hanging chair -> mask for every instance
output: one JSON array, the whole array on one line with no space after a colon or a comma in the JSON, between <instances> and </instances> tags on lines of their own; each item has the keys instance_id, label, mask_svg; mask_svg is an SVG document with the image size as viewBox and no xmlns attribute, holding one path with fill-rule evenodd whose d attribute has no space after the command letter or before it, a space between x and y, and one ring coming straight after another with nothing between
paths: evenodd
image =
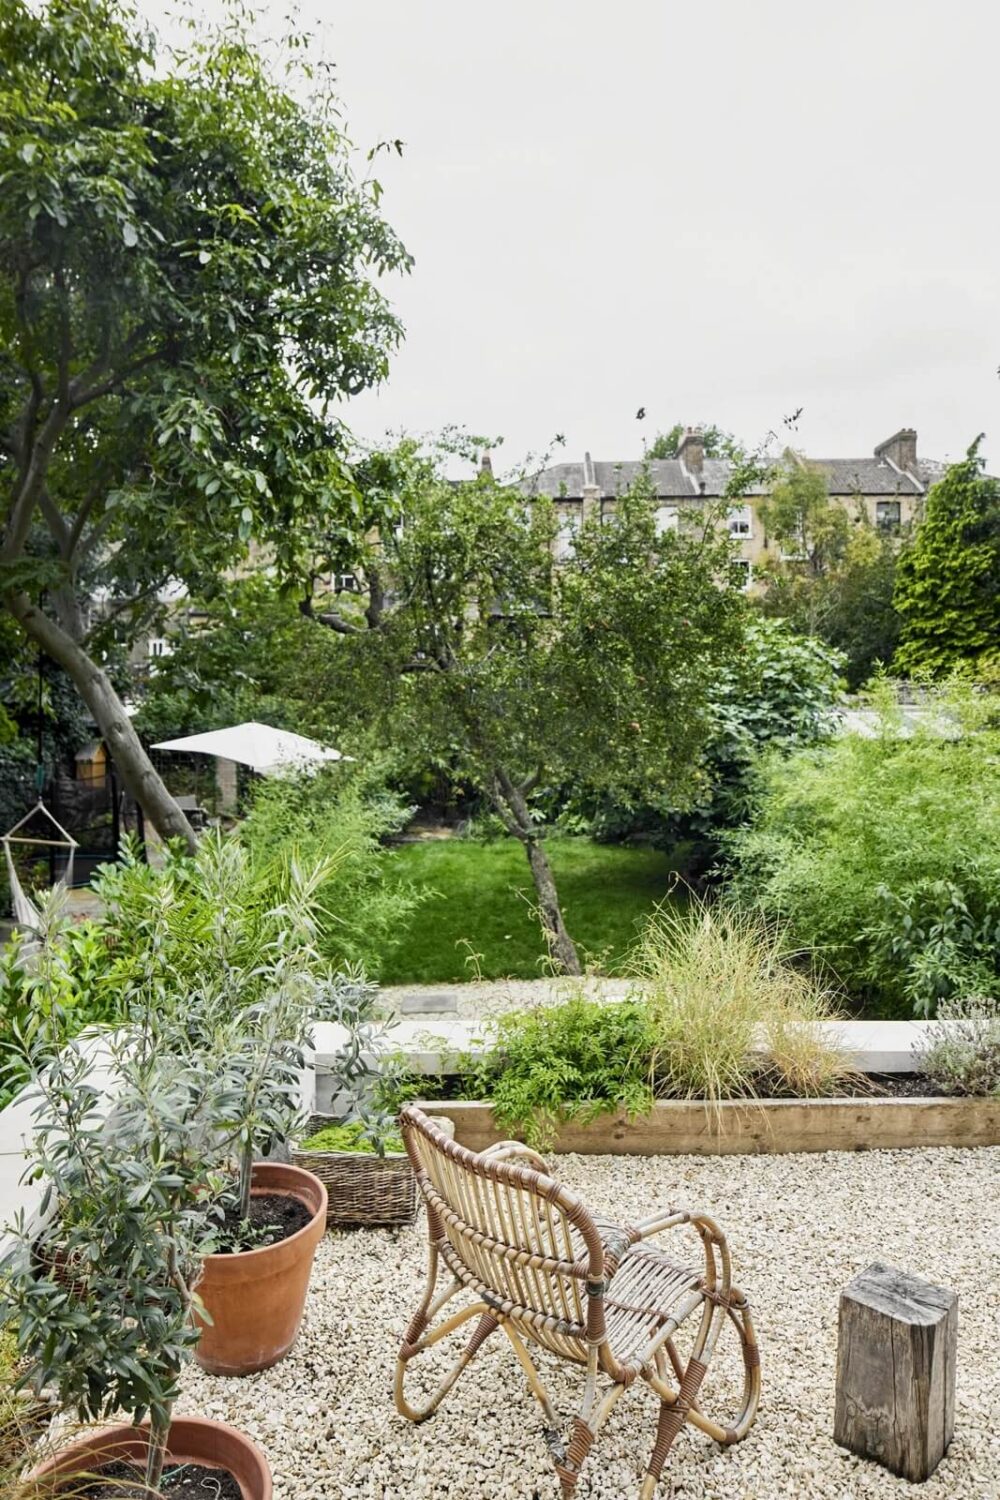
<instances>
[{"instance_id":1,"label":"hanging chair","mask_svg":"<svg viewBox=\"0 0 1000 1500\"><path fill-rule=\"evenodd\" d=\"M42 913L23 888L13 857L12 845L31 845L43 848L58 848L68 850L67 865L55 885L69 888L72 882L74 855L79 843L62 827L40 797L35 806L0 839L3 844L15 923L37 934L41 927ZM40 838L19 833L39 813L51 824L59 837Z\"/></svg>"}]
</instances>

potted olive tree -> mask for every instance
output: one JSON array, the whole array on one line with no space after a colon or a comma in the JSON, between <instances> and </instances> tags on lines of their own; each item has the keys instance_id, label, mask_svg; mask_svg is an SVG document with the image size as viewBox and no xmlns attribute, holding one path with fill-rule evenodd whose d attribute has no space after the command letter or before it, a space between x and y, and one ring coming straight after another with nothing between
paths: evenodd
<instances>
[{"instance_id":1,"label":"potted olive tree","mask_svg":"<svg viewBox=\"0 0 1000 1500\"><path fill-rule=\"evenodd\" d=\"M328 988L316 940L319 892L330 872L327 862L304 867L293 859L263 892L240 842L216 836L205 839L194 860L170 865L162 875L129 868L106 882L110 907L118 912L132 939L122 969L136 1049L146 1059L211 1078L210 1127L201 1145L202 1162L216 1172L213 1192L203 1189L204 1249L193 1317L202 1336L194 1357L214 1374L246 1374L272 1365L290 1349L300 1325L314 1253L325 1226L326 1194L323 1184L299 1167L258 1159L287 1136L301 1108L305 1053L312 1016L321 1014Z\"/></svg>"},{"instance_id":2,"label":"potted olive tree","mask_svg":"<svg viewBox=\"0 0 1000 1500\"><path fill-rule=\"evenodd\" d=\"M22 1383L54 1390L61 1408L92 1424L124 1412L129 1420L74 1441L37 1471L70 1493L79 1474L110 1473L112 1482L131 1475L151 1493L158 1493L166 1463L183 1464L186 1489L171 1482L170 1495L201 1495L206 1477L221 1496L271 1500L272 1486L266 1458L250 1440L229 1426L201 1419L172 1419L181 1373L198 1339L199 1282L212 1216L206 1216L205 1197L219 1191L212 1150L218 1112L213 1072L182 1058L152 1059L130 1034L120 1034L107 1042L117 1099L110 1116L103 1116L90 1050L78 1044L55 1050L37 1038L29 1049L32 1080L39 1099L33 1166L48 1182L42 1213L48 1216L41 1238L21 1220L2 1269L0 1311L15 1327L24 1369Z\"/></svg>"}]
</instances>

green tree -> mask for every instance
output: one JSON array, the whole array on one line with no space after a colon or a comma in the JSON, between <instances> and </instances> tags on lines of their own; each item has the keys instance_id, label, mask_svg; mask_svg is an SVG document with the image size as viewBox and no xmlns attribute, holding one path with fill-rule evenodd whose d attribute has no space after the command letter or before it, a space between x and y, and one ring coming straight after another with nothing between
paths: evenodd
<instances>
[{"instance_id":1,"label":"green tree","mask_svg":"<svg viewBox=\"0 0 1000 1500\"><path fill-rule=\"evenodd\" d=\"M150 661L134 722L146 739L157 740L208 730L252 719L297 732L324 737L331 729L329 706L317 701L311 685L338 644L330 632L301 612L295 598L264 573L255 573L225 582L209 600L192 602L192 608L175 614L169 635L170 653Z\"/></svg>"},{"instance_id":2,"label":"green tree","mask_svg":"<svg viewBox=\"0 0 1000 1500\"><path fill-rule=\"evenodd\" d=\"M821 468L790 452L776 472L768 495L758 508L770 542L777 544L782 559L772 563L767 571L768 579L781 576L783 570L811 579L823 577L843 555L851 527L851 519L845 507L830 501L826 476Z\"/></svg>"},{"instance_id":3,"label":"green tree","mask_svg":"<svg viewBox=\"0 0 1000 1500\"><path fill-rule=\"evenodd\" d=\"M338 673L328 686L331 697L394 744L417 748L428 763L445 764L486 795L508 832L523 845L534 881L542 924L553 960L567 972L580 972L576 950L564 924L536 800L547 786L576 779L620 797L670 796L677 805L695 795L699 752L710 730L708 689L716 673L738 646L746 601L729 580L729 546L712 523L656 538L652 506L645 483L620 499L613 519L585 521L559 563L552 558L561 523L556 508L482 474L474 482L449 483L433 465L405 452L396 455L397 482L391 511L403 524L386 524L357 568L366 592L354 614L327 611L323 618L344 637Z\"/></svg>"},{"instance_id":4,"label":"green tree","mask_svg":"<svg viewBox=\"0 0 1000 1500\"><path fill-rule=\"evenodd\" d=\"M893 601L897 562L906 543L876 528L860 513L837 554L819 574L793 561L777 560L763 569L768 587L758 602L764 616L783 618L801 633L812 633L845 655L845 679L852 690L862 686L880 666L887 666L892 660L899 634L900 620Z\"/></svg>"},{"instance_id":5,"label":"green tree","mask_svg":"<svg viewBox=\"0 0 1000 1500\"><path fill-rule=\"evenodd\" d=\"M109 616L133 638L155 612L168 580L199 594L242 557L252 536L283 574L296 571L303 519L348 525L359 501L330 404L381 380L401 331L376 283L383 272L408 266L407 254L380 215L378 181L356 181L330 93L304 61L297 77L267 69L237 9L216 30L194 31L182 51L158 43L125 0L0 0L0 595L19 628L67 671L94 717L128 788L163 835L194 837L150 763L104 665ZM88 628L88 604L98 592L109 602L96 629ZM288 59L309 59L303 37L290 36Z\"/></svg>"},{"instance_id":6,"label":"green tree","mask_svg":"<svg viewBox=\"0 0 1000 1500\"><path fill-rule=\"evenodd\" d=\"M739 443L733 435L715 424L706 424L701 428L704 446L704 456L712 459L725 458L735 460L742 451ZM677 456L681 440L686 430L685 424L675 423L667 432L657 434L647 453L649 459L669 459Z\"/></svg>"},{"instance_id":7,"label":"green tree","mask_svg":"<svg viewBox=\"0 0 1000 1500\"><path fill-rule=\"evenodd\" d=\"M730 660L720 663L709 689L710 733L702 749L698 794L680 811L666 799L657 805L616 804L575 783L569 795L570 820L585 815L596 838L619 840L637 834L666 846L691 845L684 862L688 878L700 877L710 868L718 869L721 834L746 820L755 768L762 751L777 749L784 753L824 740L834 731L841 688L842 655L820 640L799 635L783 620L751 616L746 622L739 651Z\"/></svg>"},{"instance_id":8,"label":"green tree","mask_svg":"<svg viewBox=\"0 0 1000 1500\"><path fill-rule=\"evenodd\" d=\"M957 668L975 669L976 660L996 651L1000 633L1000 481L984 474L984 461L979 453L980 437L971 445L965 459L951 466L928 494L924 517L916 532L912 547L900 562L894 602L902 621L902 636L896 660L899 670L941 676Z\"/></svg>"},{"instance_id":9,"label":"green tree","mask_svg":"<svg viewBox=\"0 0 1000 1500\"><path fill-rule=\"evenodd\" d=\"M789 452L760 508L771 553L757 569L766 589L759 602L765 615L784 618L800 633L818 637L845 654L848 686L855 689L892 658L901 625L893 601L897 560L907 541L878 530L868 518L860 493L853 509L829 498L824 470Z\"/></svg>"}]
</instances>

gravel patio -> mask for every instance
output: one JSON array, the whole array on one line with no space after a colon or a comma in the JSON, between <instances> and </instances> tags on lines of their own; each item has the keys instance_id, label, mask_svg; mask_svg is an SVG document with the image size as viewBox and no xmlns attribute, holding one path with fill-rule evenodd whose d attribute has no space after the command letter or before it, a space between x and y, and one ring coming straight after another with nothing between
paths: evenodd
<instances>
[{"instance_id":1,"label":"gravel patio","mask_svg":"<svg viewBox=\"0 0 1000 1500\"><path fill-rule=\"evenodd\" d=\"M857 1271L879 1259L956 1289L961 1294L956 1436L946 1460L920 1492L921 1500L1000 1495L1000 1284L996 1275L996 1239L1000 1218L1000 1148L764 1157L686 1158L558 1157L553 1170L597 1212L620 1218L640 1217L667 1203L700 1206L716 1217L730 1236L737 1280L750 1297L762 1351L764 1394L759 1421L744 1444L722 1452L695 1430L681 1432L659 1493L693 1500L770 1500L786 1495L819 1500L872 1500L915 1493L909 1484L836 1448L831 1439L838 1292ZM422 1216L411 1229L327 1234L318 1252L303 1331L293 1353L278 1367L240 1382L188 1371L179 1411L232 1420L264 1445L275 1473L275 1500L427 1500L557 1500L559 1490L541 1432L541 1414L502 1335L485 1350L433 1420L417 1428L395 1415L391 1391L395 1349L423 1286L425 1232ZM656 1402L645 1388L627 1392L591 1454L578 1490L580 1500L633 1500L652 1441ZM544 1365L560 1410L568 1417L577 1388L572 1371Z\"/></svg>"}]
</instances>

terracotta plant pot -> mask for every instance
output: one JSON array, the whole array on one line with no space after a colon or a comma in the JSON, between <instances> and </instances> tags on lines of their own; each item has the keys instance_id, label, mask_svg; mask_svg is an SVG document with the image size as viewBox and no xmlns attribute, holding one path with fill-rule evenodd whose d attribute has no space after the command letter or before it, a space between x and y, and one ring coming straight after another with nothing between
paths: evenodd
<instances>
[{"instance_id":1,"label":"terracotta plant pot","mask_svg":"<svg viewBox=\"0 0 1000 1500\"><path fill-rule=\"evenodd\" d=\"M170 1428L168 1463L175 1464L189 1462L228 1470L239 1485L243 1500L273 1500L272 1478L266 1457L252 1440L227 1424L200 1418L175 1419ZM68 1480L115 1461L127 1461L141 1465L145 1463L149 1428L121 1425L90 1434L76 1441L35 1470L35 1478L64 1477Z\"/></svg>"},{"instance_id":2,"label":"terracotta plant pot","mask_svg":"<svg viewBox=\"0 0 1000 1500\"><path fill-rule=\"evenodd\" d=\"M253 1169L252 1195L278 1194L295 1198L311 1212L311 1221L294 1235L276 1243L236 1254L216 1254L205 1257L203 1275L196 1289L212 1322L201 1321L202 1335L194 1354L199 1364L212 1374L243 1375L264 1369L280 1361L294 1344L301 1322L315 1250L326 1228L327 1192L323 1183L309 1172L295 1166L260 1162Z\"/></svg>"}]
</instances>

